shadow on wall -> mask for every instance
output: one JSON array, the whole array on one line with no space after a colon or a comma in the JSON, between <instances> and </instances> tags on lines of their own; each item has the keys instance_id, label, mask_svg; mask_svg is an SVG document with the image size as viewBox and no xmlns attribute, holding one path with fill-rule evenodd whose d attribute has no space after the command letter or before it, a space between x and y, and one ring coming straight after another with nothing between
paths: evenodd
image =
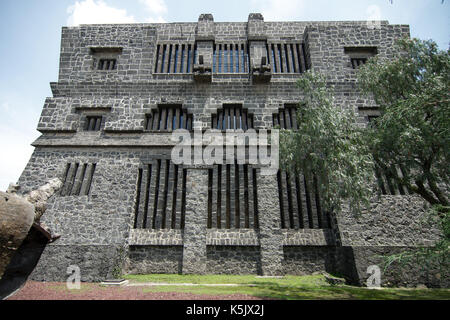
<instances>
[{"instance_id":1,"label":"shadow on wall","mask_svg":"<svg viewBox=\"0 0 450 320\"><path fill-rule=\"evenodd\" d=\"M23 286L36 266L49 240L39 231L35 228L32 227L27 236L11 260L4 273L2 278L0 280L0 300L4 299Z\"/></svg>"}]
</instances>

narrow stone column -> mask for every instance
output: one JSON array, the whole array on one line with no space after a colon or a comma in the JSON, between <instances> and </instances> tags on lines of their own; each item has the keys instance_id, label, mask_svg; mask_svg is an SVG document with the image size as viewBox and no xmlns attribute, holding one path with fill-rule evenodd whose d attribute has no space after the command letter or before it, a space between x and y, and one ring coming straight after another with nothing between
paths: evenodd
<instances>
[{"instance_id":1,"label":"narrow stone column","mask_svg":"<svg viewBox=\"0 0 450 320\"><path fill-rule=\"evenodd\" d=\"M261 175L261 173L258 169L257 176L257 183L258 195L257 193L258 204L260 243L261 266L262 274L265 275L278 275L282 274L283 246L282 244L283 238L281 227L278 191L277 186L277 175Z\"/></svg>"},{"instance_id":2,"label":"narrow stone column","mask_svg":"<svg viewBox=\"0 0 450 320\"><path fill-rule=\"evenodd\" d=\"M206 221L207 217L208 175L208 170L193 168L187 169L186 186L186 209L184 235L183 260L182 274L202 274L206 273L206 240L207 226Z\"/></svg>"}]
</instances>

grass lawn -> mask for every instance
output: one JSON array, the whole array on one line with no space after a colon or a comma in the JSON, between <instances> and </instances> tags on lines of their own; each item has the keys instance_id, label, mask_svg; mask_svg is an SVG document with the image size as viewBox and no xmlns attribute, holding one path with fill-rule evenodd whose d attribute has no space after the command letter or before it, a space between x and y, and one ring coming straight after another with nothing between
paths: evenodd
<instances>
[{"instance_id":1,"label":"grass lawn","mask_svg":"<svg viewBox=\"0 0 450 320\"><path fill-rule=\"evenodd\" d=\"M239 286L176 286L172 285L168 286L148 286L142 287L145 292L187 292L191 293L216 295L225 294L233 294L237 293L272 299L288 299L292 300L305 299L419 299L450 299L450 289L420 289L392 288L372 289L343 285L331 285L327 283L323 275L299 276L287 276L280 278L258 278L252 275L188 275L166 274L151 274L149 275L125 275L123 277L133 283L143 282L176 284L177 283L208 284L239 284Z\"/></svg>"}]
</instances>

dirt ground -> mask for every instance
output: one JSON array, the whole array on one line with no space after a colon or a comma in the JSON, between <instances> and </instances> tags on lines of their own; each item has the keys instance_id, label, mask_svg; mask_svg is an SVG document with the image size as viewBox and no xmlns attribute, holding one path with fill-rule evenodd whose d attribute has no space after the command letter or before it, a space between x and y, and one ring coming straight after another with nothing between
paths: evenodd
<instances>
[{"instance_id":1,"label":"dirt ground","mask_svg":"<svg viewBox=\"0 0 450 320\"><path fill-rule=\"evenodd\" d=\"M221 295L214 295L194 294L178 292L144 292L142 287L103 287L95 283L82 283L79 290L76 289L68 290L65 283L55 282L44 282L28 281L21 289L6 300L261 300L261 298L243 294Z\"/></svg>"}]
</instances>

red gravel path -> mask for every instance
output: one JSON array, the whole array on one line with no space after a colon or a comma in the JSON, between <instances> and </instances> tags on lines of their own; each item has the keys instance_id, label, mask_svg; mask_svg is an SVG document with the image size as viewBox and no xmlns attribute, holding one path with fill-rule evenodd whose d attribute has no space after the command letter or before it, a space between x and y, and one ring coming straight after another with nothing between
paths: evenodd
<instances>
[{"instance_id":1,"label":"red gravel path","mask_svg":"<svg viewBox=\"0 0 450 320\"><path fill-rule=\"evenodd\" d=\"M221 295L214 295L196 294L177 292L144 292L142 287L103 287L95 283L82 283L80 290L68 290L65 283L55 282L44 282L28 281L25 286L7 300L261 300L261 298L243 294Z\"/></svg>"}]
</instances>

